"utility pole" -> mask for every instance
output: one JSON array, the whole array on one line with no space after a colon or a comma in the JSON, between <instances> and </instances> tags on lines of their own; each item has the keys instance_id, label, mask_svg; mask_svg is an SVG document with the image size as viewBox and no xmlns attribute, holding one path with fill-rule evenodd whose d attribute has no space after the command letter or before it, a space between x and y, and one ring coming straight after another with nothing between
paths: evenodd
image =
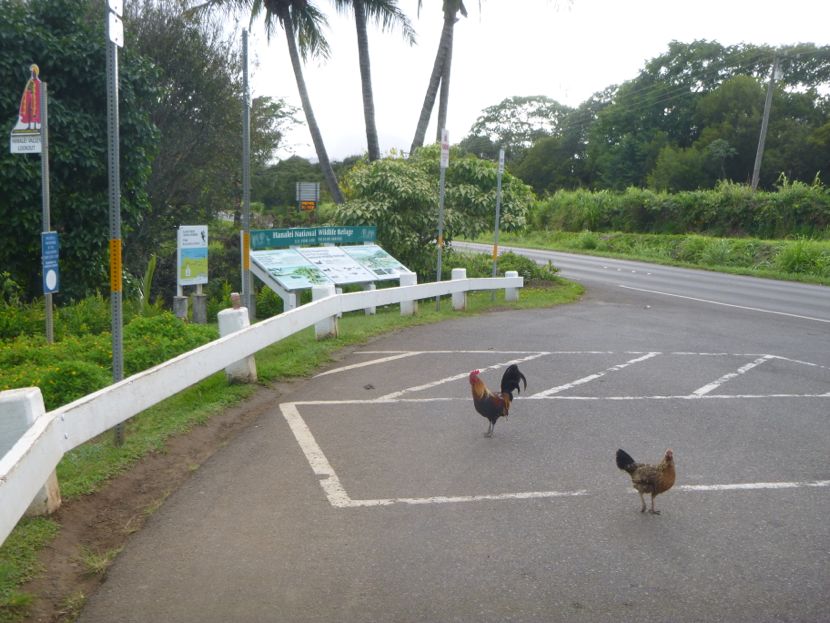
<instances>
[{"instance_id":1,"label":"utility pole","mask_svg":"<svg viewBox=\"0 0 830 623\"><path fill-rule=\"evenodd\" d=\"M753 171L751 186L753 193L757 188L759 181L760 171L769 119L775 80L781 77L779 75L778 55L776 54L774 58L767 91L759 139Z\"/></svg>"}]
</instances>

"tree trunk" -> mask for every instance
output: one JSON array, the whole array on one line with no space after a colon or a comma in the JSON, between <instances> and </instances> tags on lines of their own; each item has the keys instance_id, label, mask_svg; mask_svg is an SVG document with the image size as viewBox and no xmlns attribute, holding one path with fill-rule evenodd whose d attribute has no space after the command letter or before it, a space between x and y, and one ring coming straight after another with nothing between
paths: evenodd
<instances>
[{"instance_id":1,"label":"tree trunk","mask_svg":"<svg viewBox=\"0 0 830 623\"><path fill-rule=\"evenodd\" d=\"M288 45L289 53L303 109L322 172L324 176L332 198L337 205L344 202L337 180L326 151L321 133L312 109L310 100L304 78L291 15L287 13L281 16Z\"/></svg>"},{"instance_id":2,"label":"tree trunk","mask_svg":"<svg viewBox=\"0 0 830 623\"><path fill-rule=\"evenodd\" d=\"M454 15L445 14L441 37L427 91L412 144L410 148L410 155L418 148L423 146L424 140L440 82L446 57L452 42L452 33L455 20Z\"/></svg>"},{"instance_id":3,"label":"tree trunk","mask_svg":"<svg viewBox=\"0 0 830 623\"><path fill-rule=\"evenodd\" d=\"M364 5L363 0L353 0L353 7L355 18L361 79L368 154L369 160L374 161L380 159L380 152L373 99L368 38Z\"/></svg>"},{"instance_id":4,"label":"tree trunk","mask_svg":"<svg viewBox=\"0 0 830 623\"><path fill-rule=\"evenodd\" d=\"M454 27L449 32L449 43L445 59L441 77L439 103L439 107L436 132L436 141L440 143L442 136L442 130L446 128L450 81L450 77L453 47Z\"/></svg>"}]
</instances>

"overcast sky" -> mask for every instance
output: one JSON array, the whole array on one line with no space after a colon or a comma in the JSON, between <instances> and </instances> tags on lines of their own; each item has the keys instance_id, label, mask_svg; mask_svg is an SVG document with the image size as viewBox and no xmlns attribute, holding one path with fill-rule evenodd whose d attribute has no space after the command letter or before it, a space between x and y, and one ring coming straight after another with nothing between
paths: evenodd
<instances>
[{"instance_id":1,"label":"overcast sky","mask_svg":"<svg viewBox=\"0 0 830 623\"><path fill-rule=\"evenodd\" d=\"M483 109L512 96L544 95L574 108L601 89L634 78L647 61L666 52L670 41L714 40L725 45L741 43L783 45L805 42L830 45L830 3L825 0L684 0L480 0L465 0L470 15L456 23L447 127L451 144L463 140ZM425 0L418 16L416 0L400 0L399 7L409 15L419 42L410 48L398 32L384 33L370 26L369 40L378 132L382 151L409 150L433 63L442 24L441 0ZM309 60L304 69L313 107L331 160L366 152L366 143L353 17L336 14L327 0L317 0L317 5L326 10L329 20L327 35L333 54L328 61ZM301 107L282 31L268 43L258 23L251 32L252 84L253 96L268 95ZM317 160L306 126L289 135L286 142L294 154ZM426 141L434 140L437 103ZM280 157L292 154L283 150Z\"/></svg>"}]
</instances>

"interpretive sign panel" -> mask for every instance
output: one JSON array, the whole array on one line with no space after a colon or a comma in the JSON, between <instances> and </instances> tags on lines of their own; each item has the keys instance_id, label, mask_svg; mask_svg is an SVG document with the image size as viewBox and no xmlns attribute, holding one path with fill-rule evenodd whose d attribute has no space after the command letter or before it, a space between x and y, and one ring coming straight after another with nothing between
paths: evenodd
<instances>
[{"instance_id":1,"label":"interpretive sign panel","mask_svg":"<svg viewBox=\"0 0 830 623\"><path fill-rule=\"evenodd\" d=\"M328 246L326 247L317 247L298 249L299 253L317 267L334 283L338 285L357 283L366 283L374 281L376 277L343 251L340 247Z\"/></svg>"},{"instance_id":2,"label":"interpretive sign panel","mask_svg":"<svg viewBox=\"0 0 830 623\"><path fill-rule=\"evenodd\" d=\"M331 281L320 269L302 255L295 249L278 249L280 250L251 251L251 260L276 280L285 289L290 291L310 288L315 285L330 283Z\"/></svg>"},{"instance_id":3,"label":"interpretive sign panel","mask_svg":"<svg viewBox=\"0 0 830 623\"><path fill-rule=\"evenodd\" d=\"M387 253L384 249L376 245L360 245L358 246L348 246L340 247L343 251L375 275L375 280L381 280L398 279L402 273L410 273L408 269L392 256Z\"/></svg>"}]
</instances>

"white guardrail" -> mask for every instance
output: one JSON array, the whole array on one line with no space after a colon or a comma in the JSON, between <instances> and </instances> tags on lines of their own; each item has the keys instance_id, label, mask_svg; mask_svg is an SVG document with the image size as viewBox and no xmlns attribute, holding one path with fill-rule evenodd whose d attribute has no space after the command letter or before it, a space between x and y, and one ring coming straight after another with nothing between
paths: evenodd
<instances>
[{"instance_id":1,"label":"white guardrail","mask_svg":"<svg viewBox=\"0 0 830 623\"><path fill-rule=\"evenodd\" d=\"M452 294L454 309L463 309L466 291L506 289L508 300L516 300L524 279L512 270L505 277L467 279L464 269L454 269L453 280L342 294L333 294L244 328L42 415L37 413L32 424L0 459L0 545L4 541L50 478L64 454L131 417L211 375L253 355L258 351L306 328L337 317L341 313L400 303L402 315L412 313L415 301ZM30 390L29 394L36 394L42 411L42 399L38 390ZM23 391L11 390L0 395Z\"/></svg>"}]
</instances>

